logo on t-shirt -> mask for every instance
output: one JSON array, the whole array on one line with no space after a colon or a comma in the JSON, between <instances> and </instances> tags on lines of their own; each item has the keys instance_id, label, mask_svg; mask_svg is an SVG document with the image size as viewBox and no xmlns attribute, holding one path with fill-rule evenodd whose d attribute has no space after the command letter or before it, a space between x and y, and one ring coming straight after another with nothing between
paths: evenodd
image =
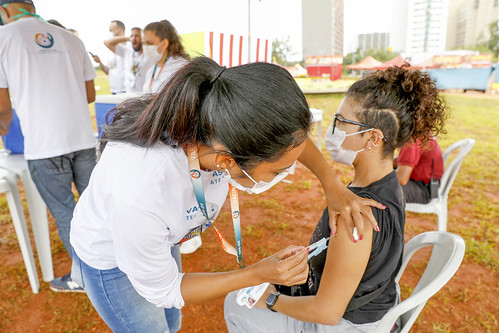
<instances>
[{"instance_id":1,"label":"logo on t-shirt","mask_svg":"<svg viewBox=\"0 0 499 333\"><path fill-rule=\"evenodd\" d=\"M35 35L35 41L40 47L45 48L50 48L53 46L54 42L53 38L51 34L47 32L48 33L39 33Z\"/></svg>"}]
</instances>

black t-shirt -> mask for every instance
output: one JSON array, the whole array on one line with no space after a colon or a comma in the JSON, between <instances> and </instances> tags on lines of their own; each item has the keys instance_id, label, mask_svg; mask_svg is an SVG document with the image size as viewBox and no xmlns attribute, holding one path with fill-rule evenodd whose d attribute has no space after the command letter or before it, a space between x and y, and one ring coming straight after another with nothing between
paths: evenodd
<instances>
[{"instance_id":1,"label":"black t-shirt","mask_svg":"<svg viewBox=\"0 0 499 333\"><path fill-rule=\"evenodd\" d=\"M373 183L366 187L347 187L353 192L362 198L370 198L388 207L384 210L372 208L373 214L380 228L380 232L373 232L372 249L366 269L359 285L352 298L357 298L370 293L384 285L391 278L394 271L398 270L403 252L404 242L405 206L401 188L395 170L380 180ZM370 323L380 320L396 302L396 284L392 281L379 296L363 306L344 314L344 318L356 324ZM312 258L309 263L310 267L309 279L306 284L299 287L299 294L317 294L326 259L327 251L323 251L322 253ZM330 236L329 218L328 209L326 208L313 234L310 244L314 243L319 240Z\"/></svg>"}]
</instances>

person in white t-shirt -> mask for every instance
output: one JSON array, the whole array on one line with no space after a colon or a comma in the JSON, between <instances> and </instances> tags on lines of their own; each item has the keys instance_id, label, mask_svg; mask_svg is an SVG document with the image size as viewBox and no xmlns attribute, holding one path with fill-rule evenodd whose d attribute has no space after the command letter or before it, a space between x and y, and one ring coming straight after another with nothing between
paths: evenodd
<instances>
[{"instance_id":1,"label":"person in white t-shirt","mask_svg":"<svg viewBox=\"0 0 499 333\"><path fill-rule=\"evenodd\" d=\"M131 29L131 36L128 38L123 36L119 37L114 37L105 41L104 44L115 54L123 58L124 63L125 81L125 87L126 93L142 93L144 83L146 79L146 73L155 63L154 59L148 59L146 55L143 51L142 36L142 32L141 28L135 27ZM121 44L128 41L130 41L132 48L125 44Z\"/></svg>"},{"instance_id":2,"label":"person in white t-shirt","mask_svg":"<svg viewBox=\"0 0 499 333\"><path fill-rule=\"evenodd\" d=\"M61 240L70 255L72 251L69 239L71 221L75 204L75 199L72 188L73 182L80 196L86 187L96 162L95 140L88 105L95 100L94 78L96 74L83 44L81 40L66 30L40 20L31 0L0 0L0 16L2 23L7 25L0 30L0 134L7 134L12 119L14 106L19 119L24 138L24 154L32 178L55 220ZM53 291L84 291L68 275L52 280L50 286Z\"/></svg>"},{"instance_id":3,"label":"person in white t-shirt","mask_svg":"<svg viewBox=\"0 0 499 333\"><path fill-rule=\"evenodd\" d=\"M99 56L92 54L94 61L98 63L103 71L108 75L110 84L110 89L112 94L126 93L125 84L124 58L116 54L112 57L106 66L101 60ZM117 37L123 37L125 33L125 26L123 22L118 20L115 20L110 22L109 30L112 38ZM126 47L126 42L123 43Z\"/></svg>"},{"instance_id":4,"label":"person in white t-shirt","mask_svg":"<svg viewBox=\"0 0 499 333\"><path fill-rule=\"evenodd\" d=\"M278 282L287 286L304 282L308 274L307 253L302 246L291 246L242 270L219 273L180 273L172 250L180 242L204 231L214 222L226 198L229 188L236 235L238 261L243 268L237 194L238 189L253 193L260 193L270 188L285 177L297 159L318 176L325 190L333 222L340 213L353 231L352 217L364 215L373 220L370 204L383 208L372 200L358 198L344 187L308 136L312 124L310 111L304 95L290 74L281 67L266 63L256 63L230 68L221 67L211 59L199 57L186 64L159 93L129 100L117 106L113 122L105 128L101 141L101 157L93 173L88 187L81 197L74 212L71 234L73 253L72 278L83 286L96 311L113 331L154 332L177 332L180 327L180 318L166 318L165 310L212 299L237 289L267 282ZM234 254L222 237L218 236L221 244L228 253ZM363 218L356 221L359 235L363 234Z\"/></svg>"},{"instance_id":5,"label":"person in white t-shirt","mask_svg":"<svg viewBox=\"0 0 499 333\"><path fill-rule=\"evenodd\" d=\"M149 23L144 29L142 41L144 45L143 47L147 57L155 61L155 65L148 70L143 88L143 93L156 93L160 91L176 71L183 67L190 59L189 55L185 53L179 37L175 28L167 19L162 21Z\"/></svg>"}]
</instances>

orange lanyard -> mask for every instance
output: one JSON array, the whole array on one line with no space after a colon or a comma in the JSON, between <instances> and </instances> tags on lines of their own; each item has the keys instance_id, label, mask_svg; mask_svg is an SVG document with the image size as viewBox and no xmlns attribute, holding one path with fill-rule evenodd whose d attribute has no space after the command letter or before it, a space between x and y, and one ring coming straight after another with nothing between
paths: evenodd
<instances>
[{"instance_id":1,"label":"orange lanyard","mask_svg":"<svg viewBox=\"0 0 499 333\"><path fill-rule=\"evenodd\" d=\"M201 176L201 172L197 147L194 145L190 144L187 148L188 161L191 180L196 198L202 213L208 221L208 226L212 226L223 249L228 253L236 256L240 268L246 268L242 253L242 247L240 221L239 206L238 190L230 184L229 185L230 192L229 192L233 224L235 234L237 250L229 243L226 240L215 225L211 223L206 204ZM203 228L198 227L190 231L180 243L186 240L198 235L203 232Z\"/></svg>"}]
</instances>

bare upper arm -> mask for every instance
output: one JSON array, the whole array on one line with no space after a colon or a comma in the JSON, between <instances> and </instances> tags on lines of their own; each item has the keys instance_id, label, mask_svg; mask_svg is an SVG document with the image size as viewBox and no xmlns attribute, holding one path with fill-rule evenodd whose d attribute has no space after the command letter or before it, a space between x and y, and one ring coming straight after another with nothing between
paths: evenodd
<instances>
[{"instance_id":1,"label":"bare upper arm","mask_svg":"<svg viewBox=\"0 0 499 333\"><path fill-rule=\"evenodd\" d=\"M117 44L112 42L112 39L108 40L106 40L104 41L104 45L111 51L114 53L116 53L116 48Z\"/></svg>"},{"instance_id":2,"label":"bare upper arm","mask_svg":"<svg viewBox=\"0 0 499 333\"><path fill-rule=\"evenodd\" d=\"M10 99L9 88L0 88L0 135L5 135L8 133L12 119L13 114L12 107Z\"/></svg>"},{"instance_id":3,"label":"bare upper arm","mask_svg":"<svg viewBox=\"0 0 499 333\"><path fill-rule=\"evenodd\" d=\"M330 240L324 269L316 299L318 309L324 309L324 316L329 316L334 315L337 320L342 317L348 304L359 284L367 266L371 251L373 232L368 220L364 217L365 229L363 241L354 243L345 223L338 223L338 233Z\"/></svg>"},{"instance_id":4,"label":"bare upper arm","mask_svg":"<svg viewBox=\"0 0 499 333\"><path fill-rule=\"evenodd\" d=\"M94 80L88 80L90 81L85 81L85 85L86 89L87 99L88 103L91 103L95 101L96 93L95 89Z\"/></svg>"},{"instance_id":5,"label":"bare upper arm","mask_svg":"<svg viewBox=\"0 0 499 333\"><path fill-rule=\"evenodd\" d=\"M406 165L399 165L396 170L398 179L399 179L399 183L402 185L406 185L408 182L412 173L413 169L413 167Z\"/></svg>"}]
</instances>

